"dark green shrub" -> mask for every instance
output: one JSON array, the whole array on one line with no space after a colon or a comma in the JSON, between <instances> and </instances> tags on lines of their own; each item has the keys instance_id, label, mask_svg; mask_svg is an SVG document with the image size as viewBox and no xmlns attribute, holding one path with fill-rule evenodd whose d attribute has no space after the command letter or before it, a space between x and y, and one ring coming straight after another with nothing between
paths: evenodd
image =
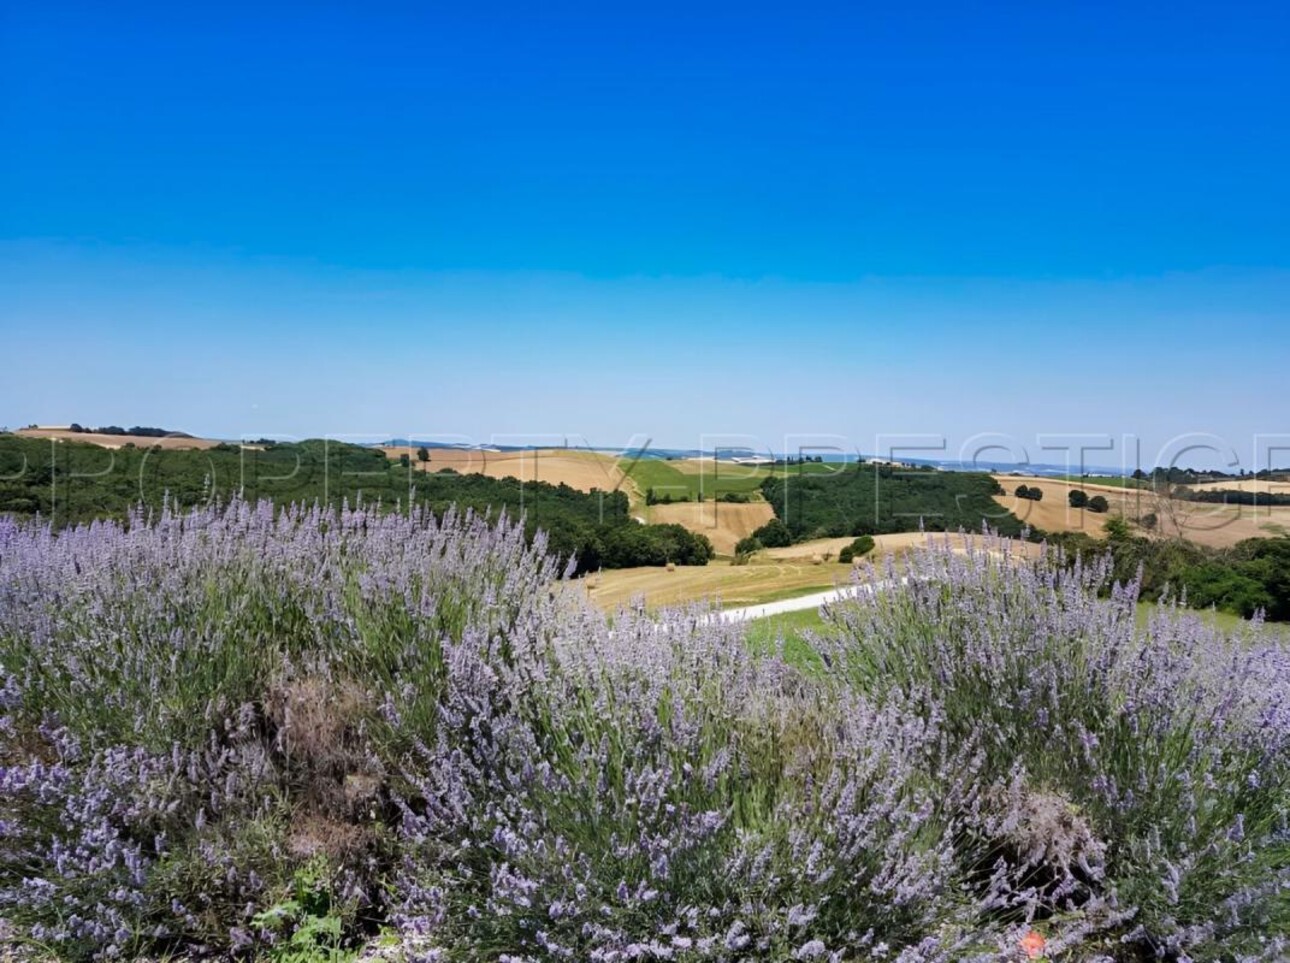
<instances>
[{"instance_id":1,"label":"dark green shrub","mask_svg":"<svg viewBox=\"0 0 1290 963\"><path fill-rule=\"evenodd\" d=\"M754 531L753 535L766 547L770 548L791 546L793 540L792 533L784 522L776 518Z\"/></svg>"},{"instance_id":2,"label":"dark green shrub","mask_svg":"<svg viewBox=\"0 0 1290 963\"><path fill-rule=\"evenodd\" d=\"M875 546L875 542L874 538L868 535L862 535L854 540L849 547L856 558L861 557L867 554L873 550Z\"/></svg>"}]
</instances>

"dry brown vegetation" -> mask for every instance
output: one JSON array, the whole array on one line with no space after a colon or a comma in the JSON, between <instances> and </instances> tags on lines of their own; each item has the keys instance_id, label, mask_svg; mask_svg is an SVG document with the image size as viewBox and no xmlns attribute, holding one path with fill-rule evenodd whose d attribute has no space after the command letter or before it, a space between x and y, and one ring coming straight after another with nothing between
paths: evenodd
<instances>
[{"instance_id":1,"label":"dry brown vegetation","mask_svg":"<svg viewBox=\"0 0 1290 963\"><path fill-rule=\"evenodd\" d=\"M1193 485L1188 487L1197 491L1221 490L1226 491L1259 492L1274 494L1290 494L1290 480L1280 480L1249 478L1215 482L1210 482Z\"/></svg>"},{"instance_id":2,"label":"dry brown vegetation","mask_svg":"<svg viewBox=\"0 0 1290 963\"><path fill-rule=\"evenodd\" d=\"M612 610L639 597L648 608L706 602L736 607L832 589L850 582L853 566L836 562L838 550L854 541L851 537L813 540L790 547L760 551L751 564L737 565L721 560L702 567L681 566L672 571L656 568L638 568L603 571L570 583L572 590L582 593L601 609ZM876 549L861 562L919 550L932 540L942 546L947 538L955 551L965 550L972 536L949 534L902 533L875 537ZM1013 542L1012 551L1035 557L1043 548L1033 543ZM978 537L973 545L982 545Z\"/></svg>"},{"instance_id":3,"label":"dry brown vegetation","mask_svg":"<svg viewBox=\"0 0 1290 963\"><path fill-rule=\"evenodd\" d=\"M837 564L779 563L733 565L726 561L717 561L701 567L679 566L672 571L656 567L609 570L570 583L572 590L585 593L592 603L607 611L629 603L639 595L650 608L708 600L719 601L727 606L749 605L775 597L785 597L830 589L849 582L851 567Z\"/></svg>"},{"instance_id":4,"label":"dry brown vegetation","mask_svg":"<svg viewBox=\"0 0 1290 963\"><path fill-rule=\"evenodd\" d=\"M450 469L463 474L481 474L495 478L513 477L525 482L543 482L556 485L563 484L584 491L598 489L603 491L624 490L634 499L636 494L631 482L623 476L615 458L600 453L565 449L546 449L502 452L440 448L428 449L430 462L418 462L416 446L386 446L381 449L391 460L407 454L414 468L433 472Z\"/></svg>"},{"instance_id":5,"label":"dry brown vegetation","mask_svg":"<svg viewBox=\"0 0 1290 963\"><path fill-rule=\"evenodd\" d=\"M687 502L652 506L649 510L649 520L654 523L675 523L708 537L719 554L733 554L737 542L774 518L772 506L765 502L739 503L728 503L708 500L703 502Z\"/></svg>"},{"instance_id":6,"label":"dry brown vegetation","mask_svg":"<svg viewBox=\"0 0 1290 963\"><path fill-rule=\"evenodd\" d=\"M21 437L87 443L110 449L118 449L129 443L139 448L159 447L172 450L200 450L212 448L222 443L218 440L180 436L160 437L152 437L76 432L61 428L29 428L16 431L15 434Z\"/></svg>"},{"instance_id":7,"label":"dry brown vegetation","mask_svg":"<svg viewBox=\"0 0 1290 963\"><path fill-rule=\"evenodd\" d=\"M1157 516L1156 534L1167 537L1179 536L1201 545L1217 548L1229 547L1244 539L1272 536L1290 528L1290 507L1244 506L1191 502L1167 498L1149 490L1115 487L1045 478L1023 478L1007 475L995 476L1007 491L994 499L1028 525L1049 532L1083 532L1095 538L1101 537L1107 518L1118 515L1132 523L1150 514ZM1068 493L1075 488L1104 496L1110 505L1110 513L1102 514L1069 507ZM1020 484L1039 488L1043 493L1043 501L1036 502L1017 498L1013 493Z\"/></svg>"},{"instance_id":8,"label":"dry brown vegetation","mask_svg":"<svg viewBox=\"0 0 1290 963\"><path fill-rule=\"evenodd\" d=\"M956 533L936 533L932 535L918 532L908 532L873 536L876 548L857 563L890 555L901 555L913 550L927 546L930 538L938 545L944 545L947 541L953 551L966 551L970 545L979 546L981 542L979 536ZM839 552L855 540L852 536L805 541L788 547L765 550L758 556L779 561L810 561L816 558L836 557ZM1016 541L1013 545L1013 551L1035 556L1042 550L1038 544Z\"/></svg>"}]
</instances>

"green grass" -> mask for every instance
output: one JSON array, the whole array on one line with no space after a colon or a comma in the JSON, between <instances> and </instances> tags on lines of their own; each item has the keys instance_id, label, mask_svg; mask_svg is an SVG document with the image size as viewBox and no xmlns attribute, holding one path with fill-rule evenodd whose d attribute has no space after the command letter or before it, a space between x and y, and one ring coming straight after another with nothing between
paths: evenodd
<instances>
[{"instance_id":1,"label":"green grass","mask_svg":"<svg viewBox=\"0 0 1290 963\"><path fill-rule=\"evenodd\" d=\"M800 585L781 589L773 590L753 595L751 601L741 603L741 605L752 606L810 595L831 590L834 587L842 587L848 584L847 575L849 568L824 562L820 567L826 571L833 569L836 580L835 584L821 584L817 586Z\"/></svg>"},{"instance_id":2,"label":"green grass","mask_svg":"<svg viewBox=\"0 0 1290 963\"><path fill-rule=\"evenodd\" d=\"M812 608L748 621L745 639L754 651L768 651L782 640L785 660L802 668L815 669L823 664L805 637L807 632L824 633L830 630L820 615L818 608Z\"/></svg>"},{"instance_id":3,"label":"green grass","mask_svg":"<svg viewBox=\"0 0 1290 963\"><path fill-rule=\"evenodd\" d=\"M1212 609L1198 610L1191 610L1210 626L1226 633L1237 632L1248 626L1248 621L1237 615ZM1139 601L1137 612L1137 621L1139 626L1143 626L1154 612L1159 608L1158 603L1147 601ZM1280 634L1283 639L1290 643L1290 625L1283 623L1267 623L1267 629L1271 635Z\"/></svg>"},{"instance_id":4,"label":"green grass","mask_svg":"<svg viewBox=\"0 0 1290 963\"><path fill-rule=\"evenodd\" d=\"M750 620L748 620L745 639L754 651L766 652L777 646L782 637L785 660L804 669L817 670L823 665L806 637L808 632L822 634L832 631L821 616L818 607ZM1196 613L1209 624L1226 632L1235 632L1246 626L1247 622L1238 616L1210 610ZM1139 602L1137 616L1138 624L1143 626L1158 606L1150 602ZM1283 638L1290 644L1290 628L1269 624L1268 629L1274 632L1280 630ZM786 593L784 597L791 597L791 593Z\"/></svg>"},{"instance_id":5,"label":"green grass","mask_svg":"<svg viewBox=\"0 0 1290 963\"><path fill-rule=\"evenodd\" d=\"M763 480L773 475L779 477L798 475L825 475L837 473L842 466L824 463L808 463L803 465L758 467L738 465L728 462L713 462L701 472L684 472L661 459L642 459L634 463L629 459L621 459L618 465L635 483L643 493L651 487L659 497L670 495L673 500L698 500L700 492L707 501L727 493L758 494Z\"/></svg>"},{"instance_id":6,"label":"green grass","mask_svg":"<svg viewBox=\"0 0 1290 963\"><path fill-rule=\"evenodd\" d=\"M619 466L636 484L643 494L648 488L653 488L658 496L669 495L675 500L686 498L694 498L697 489L696 477L680 471L665 461L654 459L642 459L634 463L629 459L619 460Z\"/></svg>"}]
</instances>

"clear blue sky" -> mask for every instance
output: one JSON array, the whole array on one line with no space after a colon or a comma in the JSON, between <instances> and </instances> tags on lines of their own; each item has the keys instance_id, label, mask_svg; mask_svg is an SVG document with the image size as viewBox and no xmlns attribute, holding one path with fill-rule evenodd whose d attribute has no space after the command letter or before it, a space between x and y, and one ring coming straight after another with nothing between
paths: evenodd
<instances>
[{"instance_id":1,"label":"clear blue sky","mask_svg":"<svg viewBox=\"0 0 1290 963\"><path fill-rule=\"evenodd\" d=\"M1174 436L1208 431L1227 440L1248 466L1254 434L1290 431L1290 14L1284 4L920 4L850 5L540 4L84 4L0 2L0 423L152 423L210 434L572 436L611 446L643 435L676 447L741 433L777 449L786 434L833 434L871 451L878 435L945 435L950 455L981 432L1012 438L1038 461L1047 435L1142 436L1149 461Z\"/></svg>"}]
</instances>

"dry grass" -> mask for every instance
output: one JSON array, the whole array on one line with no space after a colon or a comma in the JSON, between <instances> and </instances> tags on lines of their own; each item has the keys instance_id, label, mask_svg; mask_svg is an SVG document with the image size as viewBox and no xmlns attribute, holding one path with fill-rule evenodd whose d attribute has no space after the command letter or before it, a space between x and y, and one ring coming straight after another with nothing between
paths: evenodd
<instances>
[{"instance_id":1,"label":"dry grass","mask_svg":"<svg viewBox=\"0 0 1290 963\"><path fill-rule=\"evenodd\" d=\"M673 523L707 536L719 554L733 554L737 542L774 518L773 508L767 503L732 503L705 501L652 506L649 510L649 520L653 523Z\"/></svg>"},{"instance_id":2,"label":"dry grass","mask_svg":"<svg viewBox=\"0 0 1290 963\"><path fill-rule=\"evenodd\" d=\"M852 538L815 540L786 548L760 552L751 564L735 565L723 560L701 567L678 567L673 571L650 567L603 571L569 583L572 590L585 595L597 607L610 611L640 596L648 608L711 601L732 608L827 590L849 583L853 567L835 562L839 548L851 543ZM948 537L954 550L965 550L968 537L955 534L905 533L875 537L876 549L862 561L876 560L885 555L900 555L926 546L930 538L941 544ZM1034 543L1014 542L1012 551L1033 557L1043 550ZM834 561L822 561L827 552Z\"/></svg>"},{"instance_id":3,"label":"dry grass","mask_svg":"<svg viewBox=\"0 0 1290 963\"><path fill-rule=\"evenodd\" d=\"M1198 544L1223 549L1247 538L1268 537L1290 529L1290 507L1238 506L1189 502L1165 499L1149 491L1079 483L1047 478L1020 478L1013 476L995 476L1008 492L994 499L1028 525L1050 532L1080 531L1096 538L1102 536L1104 523L1114 514L1131 521L1151 513L1157 514L1159 535L1180 536ZM1102 494L1110 504L1110 514L1100 514L1069 507L1068 494L1072 488L1080 488L1091 494ZM1016 498L1012 493L1022 483L1043 490L1043 501L1035 502Z\"/></svg>"},{"instance_id":4,"label":"dry grass","mask_svg":"<svg viewBox=\"0 0 1290 963\"><path fill-rule=\"evenodd\" d=\"M48 439L60 441L73 441L96 445L109 449L118 449L129 443L139 448L159 447L170 450L203 450L212 448L222 443L218 440L189 437L163 437L159 438L135 436L76 432L55 428L18 429L14 434L25 438Z\"/></svg>"},{"instance_id":5,"label":"dry grass","mask_svg":"<svg viewBox=\"0 0 1290 963\"><path fill-rule=\"evenodd\" d=\"M621 488L634 498L635 491L618 467L616 459L600 453L563 449L547 449L500 452L457 449L429 449L430 461L422 464L416 460L416 447L388 446L381 449L391 460L407 454L415 468L434 472L449 468L463 474L481 474L495 478L512 477L524 482L543 482L556 485L563 484L584 491L596 490L611 491Z\"/></svg>"},{"instance_id":6,"label":"dry grass","mask_svg":"<svg viewBox=\"0 0 1290 963\"><path fill-rule=\"evenodd\" d=\"M948 540L953 551L966 551L970 540L979 547L981 538L957 533L928 533L911 532L874 536L875 548L862 561L889 555L899 556L927 545L930 538L940 545ZM849 536L802 542L788 547L765 550L760 556L777 561L792 561L805 562L828 555L835 558L841 549L851 544L855 538ZM1034 557L1041 551L1041 547L1033 543L1016 541L1012 550Z\"/></svg>"},{"instance_id":7,"label":"dry grass","mask_svg":"<svg viewBox=\"0 0 1290 963\"><path fill-rule=\"evenodd\" d=\"M1188 486L1197 491L1218 490L1229 491L1258 492L1274 494L1290 494L1290 481L1252 478L1244 478L1227 481L1211 482Z\"/></svg>"},{"instance_id":8,"label":"dry grass","mask_svg":"<svg viewBox=\"0 0 1290 963\"><path fill-rule=\"evenodd\" d=\"M282 758L293 779L300 806L293 815L293 829L286 846L299 859L324 853L332 862L355 860L369 853L377 841L370 824L381 799L384 774L372 771L373 761L363 749L362 730L373 712L368 694L352 683L312 675L280 680L271 687L265 699L265 719L275 734L274 749Z\"/></svg>"},{"instance_id":9,"label":"dry grass","mask_svg":"<svg viewBox=\"0 0 1290 963\"><path fill-rule=\"evenodd\" d=\"M848 582L852 568L840 564L784 563L772 562L738 566L719 560L702 567L680 566L671 571L658 567L609 570L569 583L571 590L583 593L599 608L610 611L641 596L649 608L708 600L718 601L727 606L744 606L776 598L827 590Z\"/></svg>"}]
</instances>

